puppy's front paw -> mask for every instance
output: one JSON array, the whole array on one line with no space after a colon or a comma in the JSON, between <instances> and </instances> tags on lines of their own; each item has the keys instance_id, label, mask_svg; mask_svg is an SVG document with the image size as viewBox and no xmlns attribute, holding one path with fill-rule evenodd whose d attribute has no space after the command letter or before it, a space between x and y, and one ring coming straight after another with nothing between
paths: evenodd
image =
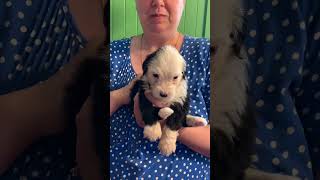
<instances>
[{"instance_id":1,"label":"puppy's front paw","mask_svg":"<svg viewBox=\"0 0 320 180\"><path fill-rule=\"evenodd\" d=\"M187 115L186 122L187 125L191 127L202 126L206 126L208 124L206 120L207 119L202 118L202 117Z\"/></svg>"},{"instance_id":2,"label":"puppy's front paw","mask_svg":"<svg viewBox=\"0 0 320 180\"><path fill-rule=\"evenodd\" d=\"M157 141L155 140L160 139L161 135L162 135L161 126L159 122L155 122L157 123L151 126L147 125L144 128L144 138L146 138L150 140L152 142Z\"/></svg>"},{"instance_id":3,"label":"puppy's front paw","mask_svg":"<svg viewBox=\"0 0 320 180\"><path fill-rule=\"evenodd\" d=\"M159 116L163 119L167 119L167 117L168 117L174 112L171 108L167 107L160 109L158 113Z\"/></svg>"},{"instance_id":4,"label":"puppy's front paw","mask_svg":"<svg viewBox=\"0 0 320 180\"><path fill-rule=\"evenodd\" d=\"M158 146L159 149L162 155L163 154L165 156L169 156L173 153L175 152L176 148L176 142L171 140L169 140L165 138L161 138L160 142Z\"/></svg>"}]
</instances>

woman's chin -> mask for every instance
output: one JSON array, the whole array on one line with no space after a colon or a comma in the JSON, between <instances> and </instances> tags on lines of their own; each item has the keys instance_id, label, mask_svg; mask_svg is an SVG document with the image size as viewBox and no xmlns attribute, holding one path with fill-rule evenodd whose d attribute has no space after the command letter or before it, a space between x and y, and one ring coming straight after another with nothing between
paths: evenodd
<instances>
[{"instance_id":1,"label":"woman's chin","mask_svg":"<svg viewBox=\"0 0 320 180\"><path fill-rule=\"evenodd\" d=\"M161 33L167 31L169 29L170 29L167 24L161 23L151 23L149 27L151 32L157 33Z\"/></svg>"}]
</instances>

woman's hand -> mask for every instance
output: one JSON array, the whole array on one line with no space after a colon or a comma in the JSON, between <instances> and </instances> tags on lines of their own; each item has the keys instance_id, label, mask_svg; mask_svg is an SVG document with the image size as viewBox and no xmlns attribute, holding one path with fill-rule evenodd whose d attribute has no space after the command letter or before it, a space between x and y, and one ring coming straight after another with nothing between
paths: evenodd
<instances>
[{"instance_id":1,"label":"woman's hand","mask_svg":"<svg viewBox=\"0 0 320 180\"><path fill-rule=\"evenodd\" d=\"M139 75L134 79L129 83L129 84L124 87L120 88L121 89L115 90L110 92L110 116L120 107L124 105L126 105L130 103L131 101L130 96L131 90L133 87L135 83L140 77L140 75Z\"/></svg>"}]
</instances>

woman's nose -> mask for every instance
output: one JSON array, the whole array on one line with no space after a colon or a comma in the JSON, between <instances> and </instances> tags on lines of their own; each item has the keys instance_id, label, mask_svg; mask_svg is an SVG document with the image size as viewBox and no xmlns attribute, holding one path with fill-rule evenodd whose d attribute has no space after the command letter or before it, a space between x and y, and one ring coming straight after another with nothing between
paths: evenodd
<instances>
[{"instance_id":1,"label":"woman's nose","mask_svg":"<svg viewBox=\"0 0 320 180\"><path fill-rule=\"evenodd\" d=\"M155 6L164 6L164 0L152 0L152 5Z\"/></svg>"}]
</instances>

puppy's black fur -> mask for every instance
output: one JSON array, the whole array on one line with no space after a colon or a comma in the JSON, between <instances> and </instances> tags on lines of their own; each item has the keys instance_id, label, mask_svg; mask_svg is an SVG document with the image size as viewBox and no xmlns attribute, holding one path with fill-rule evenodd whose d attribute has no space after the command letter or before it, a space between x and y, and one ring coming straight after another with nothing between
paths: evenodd
<instances>
[{"instance_id":1,"label":"puppy's black fur","mask_svg":"<svg viewBox=\"0 0 320 180\"><path fill-rule=\"evenodd\" d=\"M157 121L161 120L161 117L158 115L160 108L156 107L154 107L152 103L147 99L144 93L145 92L145 88L149 88L149 83L142 80L137 80L132 89L130 94L132 107L133 107L133 100L136 94L139 92L139 107L141 111L142 117L145 124L150 126L154 125ZM188 112L189 104L189 97L187 96L183 102L183 105L179 103L174 103L170 105L170 108L175 112L167 118L166 124L169 129L173 130L177 130L184 126L186 126L186 116ZM159 51L159 48L158 50L151 54L147 56L147 57L143 64L143 75L147 74L148 68L148 67L152 61L156 60L156 56ZM183 73L183 79L185 79L185 73Z\"/></svg>"}]
</instances>

